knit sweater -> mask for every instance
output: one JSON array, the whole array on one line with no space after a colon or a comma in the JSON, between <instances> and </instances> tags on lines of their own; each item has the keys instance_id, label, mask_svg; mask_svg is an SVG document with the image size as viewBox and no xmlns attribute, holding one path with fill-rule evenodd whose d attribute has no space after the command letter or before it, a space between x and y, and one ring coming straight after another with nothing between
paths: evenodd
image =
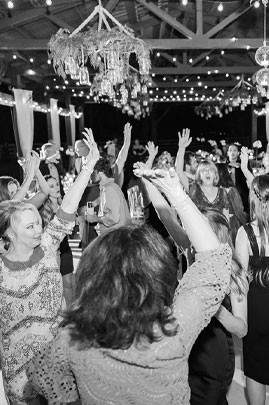
<instances>
[{"instance_id":1,"label":"knit sweater","mask_svg":"<svg viewBox=\"0 0 269 405\"><path fill-rule=\"evenodd\" d=\"M173 313L179 325L177 335L173 337L164 336L161 341L150 344L133 345L128 350L116 350L101 348L88 348L80 350L77 343L71 340L70 329L66 328L61 329L56 338L33 359L29 365L28 374L30 380L37 390L45 396L51 405L75 401L80 397L81 403L87 405L189 405L190 392L188 384L188 358L192 345L201 331L208 323L219 307L229 286L231 261L231 249L226 245L215 251L197 254L196 260L183 277L175 293L173 308Z\"/></svg>"},{"instance_id":2,"label":"knit sweater","mask_svg":"<svg viewBox=\"0 0 269 405\"><path fill-rule=\"evenodd\" d=\"M27 262L16 262L8 260L4 255L0 259L0 351L6 394L15 405L27 404L28 400L36 396L27 380L25 368L32 356L57 334L59 324L62 319L61 314L63 299L62 277L59 270L58 249L60 242L66 234L71 232L74 225L74 216L59 210L57 215L49 222L42 235L40 246L34 249L33 254Z\"/></svg>"}]
</instances>

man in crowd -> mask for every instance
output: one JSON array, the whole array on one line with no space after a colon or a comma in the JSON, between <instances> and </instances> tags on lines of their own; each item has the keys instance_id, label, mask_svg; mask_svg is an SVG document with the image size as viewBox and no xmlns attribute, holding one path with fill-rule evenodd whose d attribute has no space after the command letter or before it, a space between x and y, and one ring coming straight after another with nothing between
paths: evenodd
<instances>
[{"instance_id":1,"label":"man in crowd","mask_svg":"<svg viewBox=\"0 0 269 405\"><path fill-rule=\"evenodd\" d=\"M131 219L129 209L123 193L118 185L115 183L110 163L108 159L100 158L96 164L93 172L92 179L94 183L99 183L100 191L100 200L98 214L89 214L86 212L85 216L87 221L91 223L97 223L96 228L97 234L99 235L105 232L106 230L111 229L131 223Z\"/></svg>"}]
</instances>

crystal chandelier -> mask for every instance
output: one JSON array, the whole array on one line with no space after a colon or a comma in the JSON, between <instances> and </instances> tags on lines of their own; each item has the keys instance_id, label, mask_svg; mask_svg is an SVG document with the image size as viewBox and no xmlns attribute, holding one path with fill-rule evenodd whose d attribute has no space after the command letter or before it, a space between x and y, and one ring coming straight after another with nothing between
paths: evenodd
<instances>
[{"instance_id":1,"label":"crystal chandelier","mask_svg":"<svg viewBox=\"0 0 269 405\"><path fill-rule=\"evenodd\" d=\"M255 55L255 59L258 65L262 67L261 69L256 72L253 76L253 81L256 86L257 90L263 98L264 97L269 98L269 46L267 46L266 31L266 25L267 21L266 14L268 0L260 0L263 4L264 8L264 26L263 28L264 32L264 36L263 45L257 49ZM251 0L251 4L254 2Z\"/></svg>"},{"instance_id":2,"label":"crystal chandelier","mask_svg":"<svg viewBox=\"0 0 269 405\"><path fill-rule=\"evenodd\" d=\"M130 63L130 59L131 55L135 55L138 67L137 70L139 79L149 74L151 64L150 57L150 48L144 41L136 37L131 29L123 25L116 19L104 8L99 0L99 3L85 21L71 33L66 29L60 29L56 34L52 36L49 42L49 54L56 72L65 79L66 75L70 75L71 79L78 81L82 85L90 85L89 74L87 64L92 66L94 73L98 75L97 79L100 83L98 93L113 98L117 86L125 84L128 79L133 68ZM82 32L82 30L95 16L99 16L98 29L90 28Z\"/></svg>"}]
</instances>

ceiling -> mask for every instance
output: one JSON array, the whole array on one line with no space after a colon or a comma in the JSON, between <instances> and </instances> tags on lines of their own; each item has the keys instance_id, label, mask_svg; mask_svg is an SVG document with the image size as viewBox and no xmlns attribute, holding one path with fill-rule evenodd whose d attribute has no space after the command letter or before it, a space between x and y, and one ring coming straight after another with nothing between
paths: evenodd
<instances>
[{"instance_id":1,"label":"ceiling","mask_svg":"<svg viewBox=\"0 0 269 405\"><path fill-rule=\"evenodd\" d=\"M243 73L248 81L258 68L255 62L255 50L262 45L263 27L263 7L255 8L249 4L249 0L188 0L185 6L183 0L160 0L156 1L140 0L103 0L102 4L122 23L132 28L137 36L146 40L152 46L152 88L150 92L152 99L158 94L190 94L186 100L195 100L195 95L214 95L222 88L232 88ZM47 44L51 36L60 28L67 28L71 31L79 25L93 10L98 3L97 0L53 0L50 7L46 6L46 0L13 0L14 8L10 10L7 7L7 0L0 0L0 80L2 86L33 89L35 98L53 97L63 100L77 95L77 103L86 96L89 89L78 86L72 81L65 82L55 74L52 65L48 63ZM223 6L223 12L217 9L221 2Z\"/></svg>"}]
</instances>

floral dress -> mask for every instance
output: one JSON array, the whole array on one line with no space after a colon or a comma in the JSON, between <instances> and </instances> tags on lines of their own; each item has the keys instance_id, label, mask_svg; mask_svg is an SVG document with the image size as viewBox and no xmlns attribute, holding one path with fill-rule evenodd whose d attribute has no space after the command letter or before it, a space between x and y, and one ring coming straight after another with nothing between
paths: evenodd
<instances>
[{"instance_id":1,"label":"floral dress","mask_svg":"<svg viewBox=\"0 0 269 405\"><path fill-rule=\"evenodd\" d=\"M30 359L48 342L56 335L61 318L61 311L64 305L62 279L59 269L58 247L64 236L72 231L74 224L72 216L59 210L55 217L50 221L43 233L40 244L27 262L17 262L11 261L4 256L0 257L0 350L5 390L8 397L12 404L20 405L25 404L36 395L28 382L25 369Z\"/></svg>"}]
</instances>

